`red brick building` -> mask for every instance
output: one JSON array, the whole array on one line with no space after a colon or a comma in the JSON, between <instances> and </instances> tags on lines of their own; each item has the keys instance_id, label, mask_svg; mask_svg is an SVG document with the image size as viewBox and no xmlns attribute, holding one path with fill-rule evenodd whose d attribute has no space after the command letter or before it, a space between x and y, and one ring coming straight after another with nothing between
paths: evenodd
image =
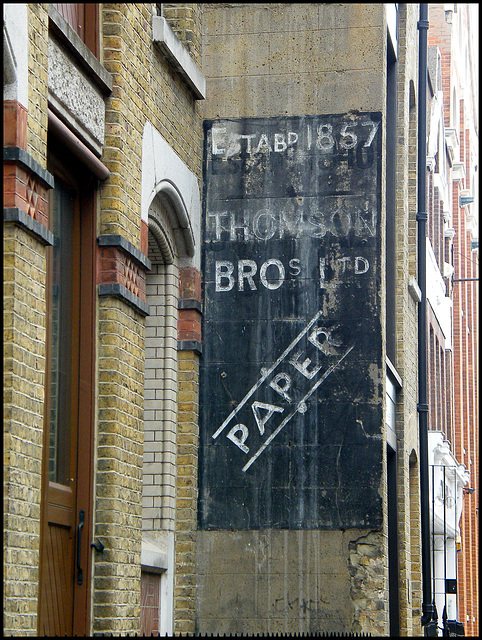
<instances>
[{"instance_id":1,"label":"red brick building","mask_svg":"<svg viewBox=\"0 0 482 640\"><path fill-rule=\"evenodd\" d=\"M433 289L429 307L430 381L430 430L443 432L455 458L470 473L468 484L462 489L460 536L457 541L457 594L458 620L463 623L466 636L478 636L478 342L478 96L477 51L478 5L464 4L429 5L429 82L432 86L431 123L435 123L437 109L442 115L442 145L437 145L435 130L430 131L427 165L433 165L428 180L429 237L435 261L445 282L445 299L438 302L449 306L445 315L448 331L437 323L434 312L437 296ZM441 625L442 611L437 611Z\"/></svg>"}]
</instances>

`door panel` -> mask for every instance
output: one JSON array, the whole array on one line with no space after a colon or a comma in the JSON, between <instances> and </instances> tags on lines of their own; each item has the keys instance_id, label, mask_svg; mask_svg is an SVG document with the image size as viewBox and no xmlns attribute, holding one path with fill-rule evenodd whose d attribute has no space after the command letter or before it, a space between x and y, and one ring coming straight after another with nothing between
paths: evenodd
<instances>
[{"instance_id":1,"label":"door panel","mask_svg":"<svg viewBox=\"0 0 482 640\"><path fill-rule=\"evenodd\" d=\"M47 257L47 302L48 310L47 333L47 364L42 497L42 531L40 565L39 617L38 630L41 635L82 635L89 632L89 607L91 550L92 502L93 365L94 258L94 224L93 219L94 183L67 153L61 153L62 162L52 153L49 169L55 177L55 186L51 195L50 224L55 240ZM83 579L79 580L80 566ZM82 544L79 548L80 531Z\"/></svg>"},{"instance_id":2,"label":"door panel","mask_svg":"<svg viewBox=\"0 0 482 640\"><path fill-rule=\"evenodd\" d=\"M47 564L52 568L46 575L46 579L43 585L43 608L41 635L72 635L72 611L73 601L64 596L71 590L72 573L69 569L73 563L71 538L72 528L61 526L54 523L49 523L43 552L47 554Z\"/></svg>"}]
</instances>

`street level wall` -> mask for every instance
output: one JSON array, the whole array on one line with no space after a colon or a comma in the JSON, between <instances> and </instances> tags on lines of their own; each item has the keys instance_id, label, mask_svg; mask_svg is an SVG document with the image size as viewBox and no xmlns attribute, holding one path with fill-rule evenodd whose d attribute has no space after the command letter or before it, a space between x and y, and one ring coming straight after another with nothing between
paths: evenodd
<instances>
[{"instance_id":1,"label":"street level wall","mask_svg":"<svg viewBox=\"0 0 482 640\"><path fill-rule=\"evenodd\" d=\"M204 119L328 114L385 111L386 24L382 5L321 5L247 4L227 5L205 4L203 8L203 71L207 78L207 96L203 109ZM388 629L387 585L387 524L378 531L263 530L257 531L197 531L197 552L198 593L196 603L196 628L199 633L220 632L350 631L386 634ZM385 480L378 490L385 496Z\"/></svg>"}]
</instances>

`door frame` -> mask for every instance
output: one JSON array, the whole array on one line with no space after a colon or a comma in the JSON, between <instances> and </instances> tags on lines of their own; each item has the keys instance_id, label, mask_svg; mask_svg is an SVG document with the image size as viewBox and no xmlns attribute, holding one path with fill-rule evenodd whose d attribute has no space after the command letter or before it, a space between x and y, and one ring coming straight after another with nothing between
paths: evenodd
<instances>
[{"instance_id":1,"label":"door frame","mask_svg":"<svg viewBox=\"0 0 482 640\"><path fill-rule=\"evenodd\" d=\"M74 418L76 422L77 434L75 451L76 463L76 474L74 508L75 517L73 539L74 566L76 566L77 542L77 530L79 526L79 513L81 509L86 513L82 530L80 554L83 572L83 585L77 585L77 571L74 570L72 589L72 635L89 635L91 618L91 597L93 513L95 405L95 351L96 279L96 179L64 146L61 139L55 138L49 133L48 142L48 170L77 192L76 242L80 257L78 269L78 287L79 297L77 362L73 363L72 372L77 398ZM50 361L49 332L50 300L52 285L48 264L51 257L47 259L46 295L47 303L47 333L45 401L42 468L41 517L41 535L39 573L39 586L40 590L45 569L42 556L45 537L48 529L49 455ZM41 594L39 590L39 611L38 627L40 630L40 610Z\"/></svg>"}]
</instances>

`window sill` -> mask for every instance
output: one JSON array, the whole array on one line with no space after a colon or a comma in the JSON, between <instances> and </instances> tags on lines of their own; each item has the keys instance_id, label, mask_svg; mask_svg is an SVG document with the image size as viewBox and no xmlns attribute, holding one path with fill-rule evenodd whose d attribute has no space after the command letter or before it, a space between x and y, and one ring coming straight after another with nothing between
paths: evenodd
<instances>
[{"instance_id":1,"label":"window sill","mask_svg":"<svg viewBox=\"0 0 482 640\"><path fill-rule=\"evenodd\" d=\"M153 40L171 63L179 72L193 92L196 99L205 99L206 95L206 81L204 76L191 58L189 54L177 37L166 21L162 16L153 16L152 26Z\"/></svg>"}]
</instances>

